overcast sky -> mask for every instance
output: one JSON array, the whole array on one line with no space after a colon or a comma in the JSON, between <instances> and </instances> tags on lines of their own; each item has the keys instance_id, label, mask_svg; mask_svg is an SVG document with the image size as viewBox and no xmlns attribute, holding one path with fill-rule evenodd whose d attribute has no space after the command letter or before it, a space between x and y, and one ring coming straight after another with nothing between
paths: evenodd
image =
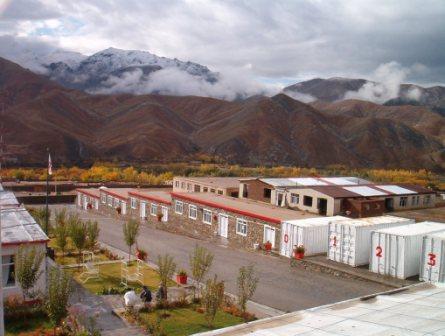
<instances>
[{"instance_id":1,"label":"overcast sky","mask_svg":"<svg viewBox=\"0 0 445 336\"><path fill-rule=\"evenodd\" d=\"M411 0L387 1L326 1L270 0L232 1L190 0L186 1L168 0L151 1L147 0L0 0L0 35L9 35L27 38L31 41L44 41L60 47L88 54L110 47L146 50L158 55L197 62L217 71L223 71L228 68L249 71L257 78L266 83L291 83L313 77L343 76L372 78L380 64L396 62L407 72L406 80L422 84L445 83L445 1Z\"/></svg>"}]
</instances>

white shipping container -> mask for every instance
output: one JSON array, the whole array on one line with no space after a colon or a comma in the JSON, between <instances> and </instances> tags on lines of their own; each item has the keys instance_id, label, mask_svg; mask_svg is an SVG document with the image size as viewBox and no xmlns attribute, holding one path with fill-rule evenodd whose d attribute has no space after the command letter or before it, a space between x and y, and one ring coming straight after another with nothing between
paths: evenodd
<instances>
[{"instance_id":1,"label":"white shipping container","mask_svg":"<svg viewBox=\"0 0 445 336\"><path fill-rule=\"evenodd\" d=\"M327 252L328 248L327 239L328 241L328 227L330 222L337 220L344 220L348 218L341 216L333 216L331 217L319 217L294 220L283 221L281 225L281 245L280 254L289 258L293 257L293 250L295 246L303 245L305 248L305 255L313 255Z\"/></svg>"},{"instance_id":2,"label":"white shipping container","mask_svg":"<svg viewBox=\"0 0 445 336\"><path fill-rule=\"evenodd\" d=\"M422 257L421 261L420 274L420 280L429 282L438 283L445 283L445 232L440 232L442 233L437 233L426 236L423 239Z\"/></svg>"},{"instance_id":3,"label":"white shipping container","mask_svg":"<svg viewBox=\"0 0 445 336\"><path fill-rule=\"evenodd\" d=\"M419 274L420 265L421 265L423 237L428 234L443 231L445 231L445 224L433 222L422 222L414 224L378 230L372 233L372 241L370 270L375 273L381 274L403 279Z\"/></svg>"},{"instance_id":4,"label":"white shipping container","mask_svg":"<svg viewBox=\"0 0 445 336\"><path fill-rule=\"evenodd\" d=\"M328 234L329 240L328 259L354 266L370 264L371 232L375 230L414 223L414 220L392 216L378 216L358 219L351 219L333 222L329 224L329 229Z\"/></svg>"}]
</instances>

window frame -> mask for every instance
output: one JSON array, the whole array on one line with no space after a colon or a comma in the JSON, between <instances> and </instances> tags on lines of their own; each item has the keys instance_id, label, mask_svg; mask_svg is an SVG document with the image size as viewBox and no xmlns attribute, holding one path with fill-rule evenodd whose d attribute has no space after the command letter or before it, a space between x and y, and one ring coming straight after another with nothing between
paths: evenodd
<instances>
[{"instance_id":1,"label":"window frame","mask_svg":"<svg viewBox=\"0 0 445 336\"><path fill-rule=\"evenodd\" d=\"M158 206L156 203L150 203L150 215L153 216L157 216Z\"/></svg>"},{"instance_id":2,"label":"window frame","mask_svg":"<svg viewBox=\"0 0 445 336\"><path fill-rule=\"evenodd\" d=\"M399 200L399 207L406 207L408 203L408 197L406 196L401 196Z\"/></svg>"},{"instance_id":3,"label":"window frame","mask_svg":"<svg viewBox=\"0 0 445 336\"><path fill-rule=\"evenodd\" d=\"M291 193L291 204L299 204L300 195L295 193ZM295 197L297 200L295 203L293 200Z\"/></svg>"},{"instance_id":4,"label":"window frame","mask_svg":"<svg viewBox=\"0 0 445 336\"><path fill-rule=\"evenodd\" d=\"M207 209L203 209L203 214L202 219L203 223L211 225L212 223L212 218L213 214L211 210ZM207 216L210 212L210 221L206 221L205 219L205 215L207 214Z\"/></svg>"},{"instance_id":5,"label":"window frame","mask_svg":"<svg viewBox=\"0 0 445 336\"><path fill-rule=\"evenodd\" d=\"M188 210L188 218L191 219L196 220L198 215L198 209L196 205L190 204L189 203ZM194 218L191 214L193 208L194 213L195 211L195 215Z\"/></svg>"},{"instance_id":6,"label":"window frame","mask_svg":"<svg viewBox=\"0 0 445 336\"><path fill-rule=\"evenodd\" d=\"M101 202L102 204L106 204L107 202L107 195L103 194L101 194Z\"/></svg>"},{"instance_id":7,"label":"window frame","mask_svg":"<svg viewBox=\"0 0 445 336\"><path fill-rule=\"evenodd\" d=\"M184 202L176 200L175 203L175 213L178 214L182 215L184 211ZM179 212L178 210L179 206L181 210Z\"/></svg>"},{"instance_id":8,"label":"window frame","mask_svg":"<svg viewBox=\"0 0 445 336\"><path fill-rule=\"evenodd\" d=\"M304 195L303 198L303 205L307 207L312 207L314 202L314 198L312 196ZM308 206L308 203L307 205L305 201L306 199L310 199L311 201L311 202Z\"/></svg>"},{"instance_id":9,"label":"window frame","mask_svg":"<svg viewBox=\"0 0 445 336\"><path fill-rule=\"evenodd\" d=\"M132 209L136 209L137 207L137 201L135 197L130 197L130 205Z\"/></svg>"},{"instance_id":10,"label":"window frame","mask_svg":"<svg viewBox=\"0 0 445 336\"><path fill-rule=\"evenodd\" d=\"M2 265L1 263L2 271L2 275L3 277L5 273L4 268L6 267L10 268L8 270L8 277L7 281L5 285L3 285L3 279L1 279L2 283L0 285L4 288L12 288L17 287L18 283L17 284L15 265L16 259L15 261L16 257L15 255L2 255L1 257ZM3 261L4 256L5 257L10 257L10 261L5 263ZM9 283L10 278L14 279L13 280L13 283ZM12 269L11 271L11 267L12 265Z\"/></svg>"},{"instance_id":11,"label":"window frame","mask_svg":"<svg viewBox=\"0 0 445 336\"><path fill-rule=\"evenodd\" d=\"M246 237L247 235L248 229L248 225L247 220L246 220L242 218L236 218L236 234L239 235ZM241 225L245 228L245 232L244 232L241 230L239 230L239 226Z\"/></svg>"}]
</instances>

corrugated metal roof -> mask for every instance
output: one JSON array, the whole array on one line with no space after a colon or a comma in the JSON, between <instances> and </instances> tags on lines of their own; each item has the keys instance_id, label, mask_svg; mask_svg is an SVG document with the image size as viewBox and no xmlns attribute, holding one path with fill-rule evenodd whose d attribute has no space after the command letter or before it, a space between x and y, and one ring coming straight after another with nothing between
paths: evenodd
<instances>
[{"instance_id":1,"label":"corrugated metal roof","mask_svg":"<svg viewBox=\"0 0 445 336\"><path fill-rule=\"evenodd\" d=\"M19 204L14 194L14 193L7 191L0 191L0 206L18 206Z\"/></svg>"},{"instance_id":2,"label":"corrugated metal roof","mask_svg":"<svg viewBox=\"0 0 445 336\"><path fill-rule=\"evenodd\" d=\"M411 190L395 185L376 185L377 188L382 189L385 191L395 194L401 195L408 194L415 194L418 192Z\"/></svg>"},{"instance_id":3,"label":"corrugated metal roof","mask_svg":"<svg viewBox=\"0 0 445 336\"><path fill-rule=\"evenodd\" d=\"M343 189L353 192L362 196L368 197L369 196L384 196L388 195L388 194L384 192L368 186L354 186L350 187L343 187Z\"/></svg>"},{"instance_id":4,"label":"corrugated metal roof","mask_svg":"<svg viewBox=\"0 0 445 336\"><path fill-rule=\"evenodd\" d=\"M318 178L307 177L305 178L289 178L293 183L294 181L297 185L306 186L313 186L328 185L328 183Z\"/></svg>"},{"instance_id":5,"label":"corrugated metal roof","mask_svg":"<svg viewBox=\"0 0 445 336\"><path fill-rule=\"evenodd\" d=\"M26 209L22 208L10 208L8 209L4 209L0 211L1 223L1 243L6 244L29 243L48 240L47 236Z\"/></svg>"},{"instance_id":6,"label":"corrugated metal roof","mask_svg":"<svg viewBox=\"0 0 445 336\"><path fill-rule=\"evenodd\" d=\"M445 223L433 222L428 222L423 222L411 224L395 227L381 229L376 231L378 232L396 235L399 236L409 236L422 235L430 233L445 231Z\"/></svg>"},{"instance_id":7,"label":"corrugated metal roof","mask_svg":"<svg viewBox=\"0 0 445 336\"><path fill-rule=\"evenodd\" d=\"M289 178L261 178L259 180L275 187L282 187L297 186L297 183L293 181Z\"/></svg>"}]
</instances>

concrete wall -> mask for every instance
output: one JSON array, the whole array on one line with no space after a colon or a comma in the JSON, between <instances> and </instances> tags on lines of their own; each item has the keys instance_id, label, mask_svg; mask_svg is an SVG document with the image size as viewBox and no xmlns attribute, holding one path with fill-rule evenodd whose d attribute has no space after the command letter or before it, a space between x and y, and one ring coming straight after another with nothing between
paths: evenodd
<instances>
[{"instance_id":1,"label":"concrete wall","mask_svg":"<svg viewBox=\"0 0 445 336\"><path fill-rule=\"evenodd\" d=\"M393 203L395 211L399 210L418 209L427 208L431 208L435 207L436 201L436 195L434 194L422 194L414 196L408 195L407 196L407 201L406 206L402 206L400 203L401 198L405 196L397 196L391 197L394 199ZM415 197L419 197L419 199L418 204L415 199L413 204L413 198ZM428 203L428 199L429 197L429 201ZM389 197L384 197L387 198Z\"/></svg>"},{"instance_id":2,"label":"concrete wall","mask_svg":"<svg viewBox=\"0 0 445 336\"><path fill-rule=\"evenodd\" d=\"M259 180L255 179L255 180L240 181L239 196L241 198L246 198L264 202L268 203L272 203L272 195L274 192L274 188L271 186ZM264 197L265 189L271 189L271 198ZM246 188L247 186L247 197L245 197Z\"/></svg>"},{"instance_id":3,"label":"concrete wall","mask_svg":"<svg viewBox=\"0 0 445 336\"><path fill-rule=\"evenodd\" d=\"M205 183L201 182L194 181L187 178L181 177L174 177L173 184L173 192L209 192L228 196L237 197L239 188L229 188L218 186L211 186Z\"/></svg>"},{"instance_id":4,"label":"concrete wall","mask_svg":"<svg viewBox=\"0 0 445 336\"><path fill-rule=\"evenodd\" d=\"M46 294L46 280L47 276L46 271L46 259L43 260L40 270L43 271L35 286L31 291L38 291L43 294ZM23 292L19 284L16 279L15 286L3 287L3 295L4 301L10 296L14 296L18 295L22 298ZM2 256L16 255L18 251L19 245L7 245L2 247L1 252ZM37 249L37 251L41 251L46 254L46 243L40 243L38 244L34 244L28 245L28 248L33 248L33 247Z\"/></svg>"},{"instance_id":5,"label":"concrete wall","mask_svg":"<svg viewBox=\"0 0 445 336\"><path fill-rule=\"evenodd\" d=\"M128 204L128 217L130 217L138 220L142 223L158 224L159 222L164 223L168 222L172 211L170 205L163 203L145 199L133 196L130 196L130 200ZM142 218L141 207L143 203L145 206L145 216ZM151 208L153 204L156 208L156 215L151 214ZM134 207L132 207L131 202L131 198L135 199ZM162 217L159 221L158 214L163 213Z\"/></svg>"},{"instance_id":6,"label":"concrete wall","mask_svg":"<svg viewBox=\"0 0 445 336\"><path fill-rule=\"evenodd\" d=\"M341 213L341 201L333 198L324 194L309 188L305 189L290 189L286 191L286 204L291 208L302 210L317 214L319 213L317 206L319 198L326 199L327 203L326 216L333 216ZM304 196L312 197L312 206L308 206L304 205ZM298 203L292 203L292 194L296 194L299 195L299 199Z\"/></svg>"}]
</instances>

